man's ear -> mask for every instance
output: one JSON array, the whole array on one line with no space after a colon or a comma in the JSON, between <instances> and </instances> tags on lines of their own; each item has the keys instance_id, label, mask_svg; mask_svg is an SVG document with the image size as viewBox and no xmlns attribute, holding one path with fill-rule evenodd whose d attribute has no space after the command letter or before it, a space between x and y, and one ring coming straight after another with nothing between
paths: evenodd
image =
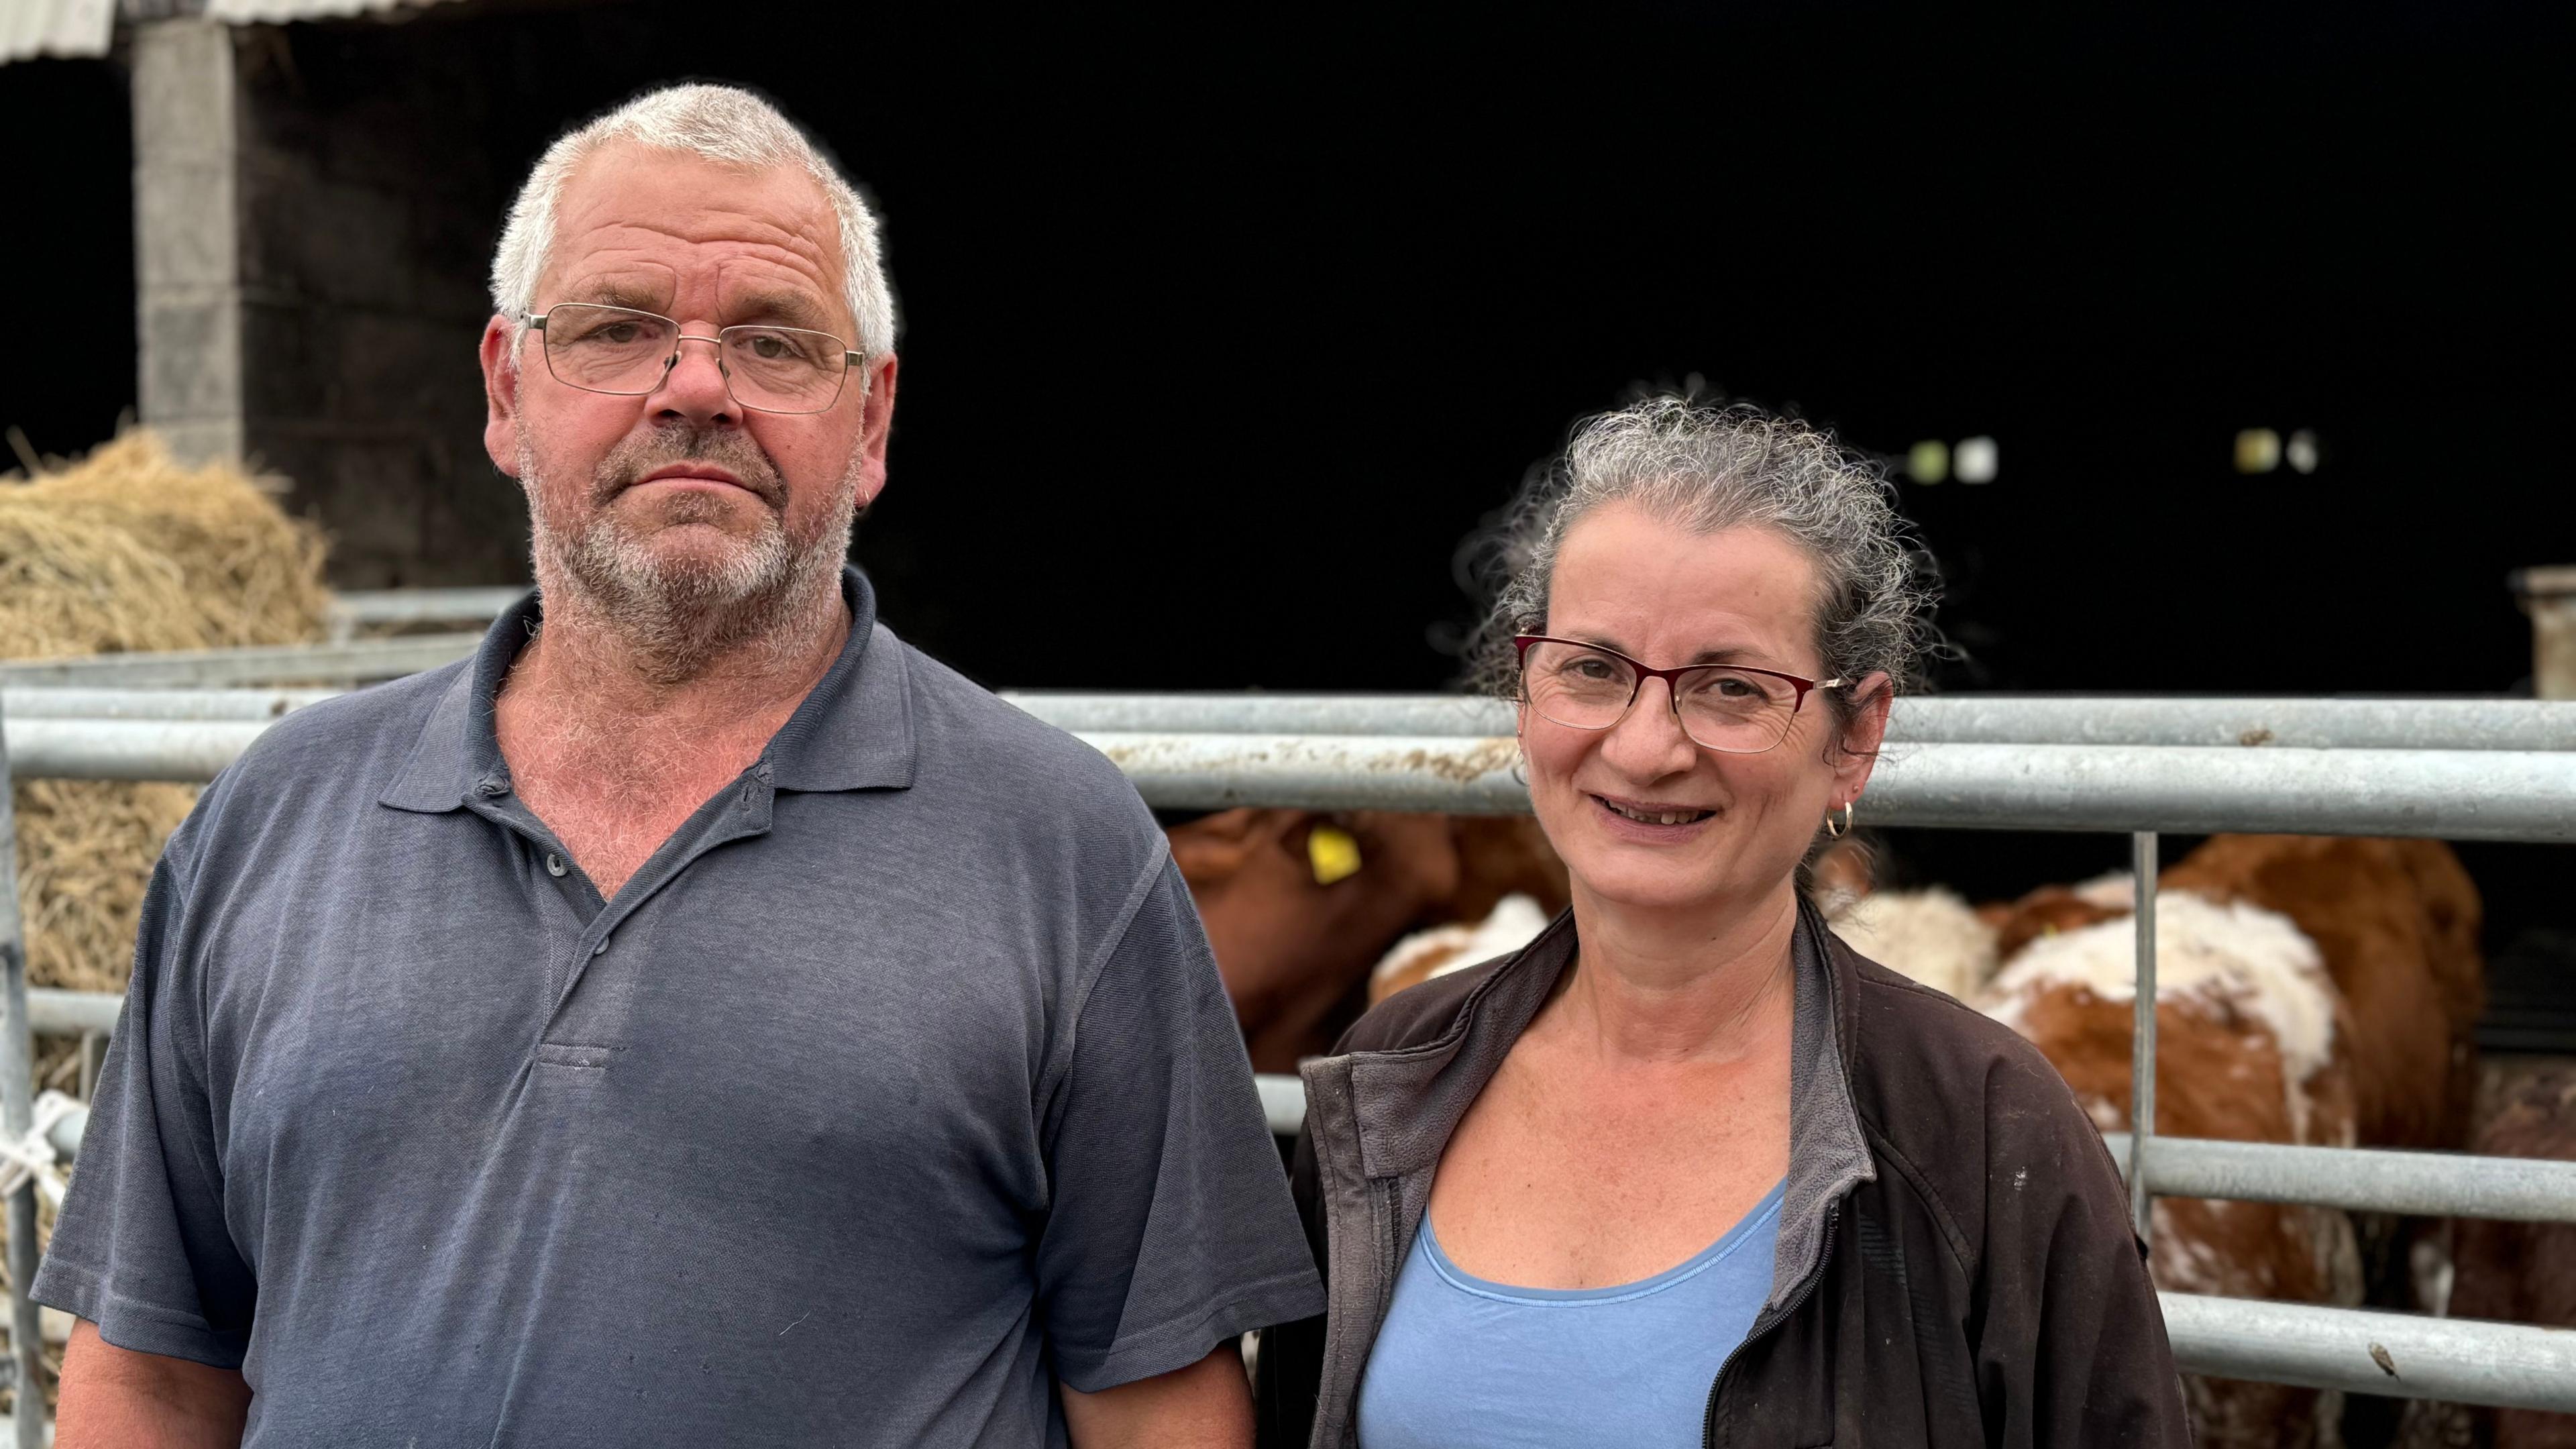
<instances>
[{"instance_id":1,"label":"man's ear","mask_svg":"<svg viewBox=\"0 0 2576 1449\"><path fill-rule=\"evenodd\" d=\"M862 419L860 505L871 503L885 489L887 478L887 456L900 360L891 354L876 362L863 374L866 388Z\"/></svg>"},{"instance_id":2,"label":"man's ear","mask_svg":"<svg viewBox=\"0 0 2576 1449\"><path fill-rule=\"evenodd\" d=\"M487 398L485 441L488 456L502 474L515 477L518 463L518 428L520 372L516 354L523 331L518 323L497 314L486 324L478 352Z\"/></svg>"}]
</instances>

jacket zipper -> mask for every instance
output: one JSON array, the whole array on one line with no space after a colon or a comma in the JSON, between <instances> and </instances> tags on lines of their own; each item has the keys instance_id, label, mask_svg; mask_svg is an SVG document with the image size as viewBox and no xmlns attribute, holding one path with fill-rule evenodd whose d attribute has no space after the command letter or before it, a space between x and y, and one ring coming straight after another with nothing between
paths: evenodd
<instances>
[{"instance_id":1,"label":"jacket zipper","mask_svg":"<svg viewBox=\"0 0 2576 1449\"><path fill-rule=\"evenodd\" d=\"M1801 1282L1796 1292L1768 1322L1757 1325L1723 1360L1709 1392L1703 1427L1703 1449L1716 1449L1715 1430L1719 1402L1725 1374L1756 1339L1774 1330L1797 1310L1815 1291L1827 1269L1839 1221L1841 1203L1838 1199L1829 1212L1816 1266Z\"/></svg>"}]
</instances>

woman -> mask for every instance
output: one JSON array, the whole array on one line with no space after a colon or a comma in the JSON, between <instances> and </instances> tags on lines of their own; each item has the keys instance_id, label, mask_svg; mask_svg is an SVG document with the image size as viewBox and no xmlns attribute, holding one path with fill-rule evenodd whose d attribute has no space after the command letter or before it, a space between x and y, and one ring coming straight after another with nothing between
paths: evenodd
<instances>
[{"instance_id":1,"label":"woman","mask_svg":"<svg viewBox=\"0 0 2576 1449\"><path fill-rule=\"evenodd\" d=\"M1394 996L1304 1071L1310 1109L1293 1176L1329 1290L1329 1316L1264 1334L1259 1391L1265 1444L1388 1449L1514 1445L2187 1445L2181 1390L2118 1175L2098 1134L2047 1062L2004 1027L1850 953L1802 900L1802 862L1851 823L1929 604L1881 477L1816 430L1754 411L1656 399L1595 420L1517 512L1488 646L1514 701L1535 814L1571 872L1573 908L1523 951Z\"/></svg>"}]
</instances>

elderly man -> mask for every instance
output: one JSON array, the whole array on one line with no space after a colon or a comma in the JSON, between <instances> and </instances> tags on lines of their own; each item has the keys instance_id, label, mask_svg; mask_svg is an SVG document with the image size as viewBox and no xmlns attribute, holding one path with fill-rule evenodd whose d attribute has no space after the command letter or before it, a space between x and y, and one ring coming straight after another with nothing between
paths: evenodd
<instances>
[{"instance_id":1,"label":"elderly man","mask_svg":"<svg viewBox=\"0 0 2576 1449\"><path fill-rule=\"evenodd\" d=\"M146 904L134 981L71 1195L34 1294L77 1315L59 1410L62 1445L1202 1445L1250 1442L1249 1400L1234 1337L1323 1307L1206 942L1160 833L1111 765L899 642L844 557L853 514L881 491L896 377L891 306L866 205L784 117L745 92L693 85L651 94L556 143L514 205L493 269L497 314L482 338L490 454L528 493L540 593L498 622L472 661L296 713L216 783L169 845Z\"/></svg>"}]
</instances>

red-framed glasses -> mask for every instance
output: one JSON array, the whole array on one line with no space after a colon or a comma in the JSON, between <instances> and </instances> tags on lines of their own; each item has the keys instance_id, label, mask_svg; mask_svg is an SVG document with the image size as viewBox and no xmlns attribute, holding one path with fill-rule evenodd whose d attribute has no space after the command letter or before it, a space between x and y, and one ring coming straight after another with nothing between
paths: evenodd
<instances>
[{"instance_id":1,"label":"red-framed glasses","mask_svg":"<svg viewBox=\"0 0 2576 1449\"><path fill-rule=\"evenodd\" d=\"M1725 753L1762 753L1784 739L1809 692L1848 686L1847 679L1817 681L1781 672L1738 665L1698 665L1659 670L1602 645L1535 634L1515 636L1522 700L1545 720L1569 728L1596 731L1614 727L1632 708L1647 678L1666 682L1670 704L1686 736L1702 748Z\"/></svg>"}]
</instances>

